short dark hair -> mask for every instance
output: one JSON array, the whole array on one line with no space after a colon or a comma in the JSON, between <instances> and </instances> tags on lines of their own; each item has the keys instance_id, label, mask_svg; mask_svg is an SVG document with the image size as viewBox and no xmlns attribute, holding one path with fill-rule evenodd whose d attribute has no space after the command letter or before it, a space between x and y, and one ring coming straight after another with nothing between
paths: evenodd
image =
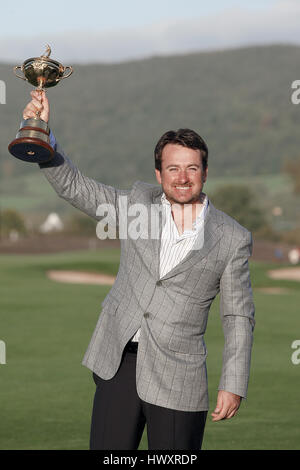
<instances>
[{"instance_id":1,"label":"short dark hair","mask_svg":"<svg viewBox=\"0 0 300 470\"><path fill-rule=\"evenodd\" d=\"M187 129L178 129L177 131L171 130L164 133L157 143L154 151L155 163L155 168L161 172L161 164L163 148L169 143L181 145L181 146L193 149L199 149L202 159L203 170L207 169L208 153L208 148L205 142L199 134L194 131L190 129L186 128Z\"/></svg>"}]
</instances>

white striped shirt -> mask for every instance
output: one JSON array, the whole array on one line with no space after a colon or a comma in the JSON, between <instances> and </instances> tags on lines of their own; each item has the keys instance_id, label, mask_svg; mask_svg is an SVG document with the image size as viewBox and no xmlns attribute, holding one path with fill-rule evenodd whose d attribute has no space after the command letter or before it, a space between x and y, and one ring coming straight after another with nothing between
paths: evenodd
<instances>
[{"instance_id":1,"label":"white striped shirt","mask_svg":"<svg viewBox=\"0 0 300 470\"><path fill-rule=\"evenodd\" d=\"M208 199L206 195L204 200L202 209L193 224L193 230L186 230L180 235L172 215L172 207L163 192L161 199L163 210L163 216L165 223L162 229L160 251L160 278L161 278L182 261L192 248L200 231L203 229L204 221L208 206ZM140 334L140 328L131 340L134 341L138 341ZM197 249L202 248L198 244Z\"/></svg>"}]
</instances>

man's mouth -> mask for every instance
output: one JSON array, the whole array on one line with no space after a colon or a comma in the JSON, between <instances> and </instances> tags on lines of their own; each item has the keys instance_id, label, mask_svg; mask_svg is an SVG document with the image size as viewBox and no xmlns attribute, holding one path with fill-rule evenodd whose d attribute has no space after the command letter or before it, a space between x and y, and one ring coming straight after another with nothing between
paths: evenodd
<instances>
[{"instance_id":1,"label":"man's mouth","mask_svg":"<svg viewBox=\"0 0 300 470\"><path fill-rule=\"evenodd\" d=\"M187 190L191 188L190 184L189 186L178 186L180 185L174 187L177 189L182 190Z\"/></svg>"}]
</instances>

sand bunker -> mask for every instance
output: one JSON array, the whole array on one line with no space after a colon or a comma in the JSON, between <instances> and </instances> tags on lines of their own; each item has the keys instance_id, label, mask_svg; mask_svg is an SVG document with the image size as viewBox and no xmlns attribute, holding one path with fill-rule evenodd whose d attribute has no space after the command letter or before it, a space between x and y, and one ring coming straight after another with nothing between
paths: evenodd
<instances>
[{"instance_id":1,"label":"sand bunker","mask_svg":"<svg viewBox=\"0 0 300 470\"><path fill-rule=\"evenodd\" d=\"M273 270L268 271L268 275L273 279L280 280L287 280L300 281L300 267L295 267L297 268L284 268Z\"/></svg>"},{"instance_id":2,"label":"sand bunker","mask_svg":"<svg viewBox=\"0 0 300 470\"><path fill-rule=\"evenodd\" d=\"M292 289L283 288L277 287L267 287L263 288L255 288L255 291L257 291L268 294L288 294L292 292Z\"/></svg>"},{"instance_id":3,"label":"sand bunker","mask_svg":"<svg viewBox=\"0 0 300 470\"><path fill-rule=\"evenodd\" d=\"M80 284L108 285L113 285L116 277L108 275L87 272L73 271L56 271L52 270L47 272L48 278L52 280L65 283Z\"/></svg>"},{"instance_id":4,"label":"sand bunker","mask_svg":"<svg viewBox=\"0 0 300 470\"><path fill-rule=\"evenodd\" d=\"M48 278L52 280L65 283L80 284L107 285L113 285L115 280L115 276L108 275L104 274L78 271L58 271L52 270L47 272ZM268 271L268 275L273 279L280 280L287 280L300 281L300 267L298 268L285 268ZM291 289L276 287L263 288L255 289L270 294L280 294L289 293Z\"/></svg>"}]
</instances>

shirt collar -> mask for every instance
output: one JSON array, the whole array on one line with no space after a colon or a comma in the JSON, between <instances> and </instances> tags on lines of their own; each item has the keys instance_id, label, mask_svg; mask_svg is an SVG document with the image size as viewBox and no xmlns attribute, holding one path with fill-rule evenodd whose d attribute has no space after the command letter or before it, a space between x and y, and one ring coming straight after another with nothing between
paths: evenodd
<instances>
[{"instance_id":1,"label":"shirt collar","mask_svg":"<svg viewBox=\"0 0 300 470\"><path fill-rule=\"evenodd\" d=\"M178 240L184 238L195 235L195 231L196 232L202 228L202 225L204 221L205 215L206 215L209 202L207 195L205 193L205 197L203 203L203 207L200 213L197 217L193 223L193 230L188 230L184 231L182 235L180 236ZM167 198L166 197L165 193L163 191L161 198L161 203L170 209L171 209L171 205Z\"/></svg>"},{"instance_id":2,"label":"shirt collar","mask_svg":"<svg viewBox=\"0 0 300 470\"><path fill-rule=\"evenodd\" d=\"M208 198L206 194L204 193L202 194L205 194L205 198L204 198L202 211L200 213L197 217L196 220L200 217L201 217L204 212L206 212L206 211L208 204ZM166 197L165 193L163 192L161 196L161 203L166 205L168 206L172 206Z\"/></svg>"}]
</instances>

